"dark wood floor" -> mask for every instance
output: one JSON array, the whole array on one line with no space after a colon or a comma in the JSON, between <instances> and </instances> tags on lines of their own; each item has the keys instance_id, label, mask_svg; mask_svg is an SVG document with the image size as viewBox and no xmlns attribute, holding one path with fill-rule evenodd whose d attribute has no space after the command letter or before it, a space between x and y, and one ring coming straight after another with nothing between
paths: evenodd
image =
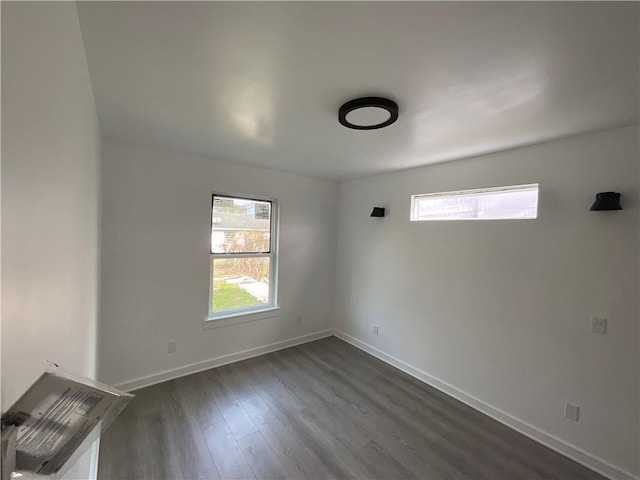
<instances>
[{"instance_id":1,"label":"dark wood floor","mask_svg":"<svg viewBox=\"0 0 640 480\"><path fill-rule=\"evenodd\" d=\"M385 479L413 478L426 479L581 479L602 477L417 380L334 337L331 337L138 390L135 398L102 438L99 465L99 479L261 479L290 478L326 479L330 478Z\"/></svg>"}]
</instances>

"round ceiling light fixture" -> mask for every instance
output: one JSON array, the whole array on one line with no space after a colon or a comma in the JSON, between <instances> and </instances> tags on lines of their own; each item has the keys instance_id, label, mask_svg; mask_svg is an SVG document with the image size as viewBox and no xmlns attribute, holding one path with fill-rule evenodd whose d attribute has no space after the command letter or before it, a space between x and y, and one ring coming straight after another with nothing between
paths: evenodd
<instances>
[{"instance_id":1,"label":"round ceiling light fixture","mask_svg":"<svg viewBox=\"0 0 640 480\"><path fill-rule=\"evenodd\" d=\"M391 100L379 97L364 97L348 101L339 108L339 123L348 128L359 130L370 130L382 128L393 124L398 118L398 105Z\"/></svg>"}]
</instances>

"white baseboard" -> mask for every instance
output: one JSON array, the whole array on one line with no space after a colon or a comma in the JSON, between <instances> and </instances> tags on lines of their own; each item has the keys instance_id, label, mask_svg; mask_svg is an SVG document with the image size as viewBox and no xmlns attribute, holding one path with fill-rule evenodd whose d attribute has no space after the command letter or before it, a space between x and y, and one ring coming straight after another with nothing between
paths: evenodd
<instances>
[{"instance_id":1,"label":"white baseboard","mask_svg":"<svg viewBox=\"0 0 640 480\"><path fill-rule=\"evenodd\" d=\"M333 330L330 329L313 333L266 345L218 357L150 375L122 382L115 385L118 388L127 392L191 374L243 360L268 353L333 335Z\"/></svg>"},{"instance_id":2,"label":"white baseboard","mask_svg":"<svg viewBox=\"0 0 640 480\"><path fill-rule=\"evenodd\" d=\"M335 328L334 335L348 343L397 368L425 383L445 393L534 440L611 479L630 480L638 480L639 478L612 465L603 460L596 457L503 411L411 365Z\"/></svg>"}]
</instances>

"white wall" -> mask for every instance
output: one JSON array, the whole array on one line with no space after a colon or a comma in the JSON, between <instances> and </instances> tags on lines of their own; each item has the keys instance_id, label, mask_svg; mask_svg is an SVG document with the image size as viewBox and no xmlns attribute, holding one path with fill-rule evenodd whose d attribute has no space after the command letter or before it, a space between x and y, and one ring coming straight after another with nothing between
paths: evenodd
<instances>
[{"instance_id":1,"label":"white wall","mask_svg":"<svg viewBox=\"0 0 640 480\"><path fill-rule=\"evenodd\" d=\"M98 186L100 143L94 103L75 4L71 2L40 3L2 2L2 359L2 406L6 410L47 367L47 360L55 361L69 370L88 376L95 376L98 275ZM86 478L90 475L86 456L68 477Z\"/></svg>"},{"instance_id":2,"label":"white wall","mask_svg":"<svg viewBox=\"0 0 640 480\"><path fill-rule=\"evenodd\" d=\"M102 299L99 354L99 375L102 380L117 384L221 356L332 328L333 324L338 185L334 182L221 162L210 159L104 140L103 147ZM209 280L210 196L212 191L274 197L279 200L280 209L279 317L204 331L201 323L207 314ZM168 341L177 341L177 352L167 354ZM294 322L297 315L304 316L301 325Z\"/></svg>"},{"instance_id":3,"label":"white wall","mask_svg":"<svg viewBox=\"0 0 640 480\"><path fill-rule=\"evenodd\" d=\"M339 247L336 308L339 329L497 408L627 472L639 474L639 339L638 280L639 248L638 127L626 127L478 157L344 183L340 186ZM467 222L409 222L410 194L532 183L540 182L539 218L535 220ZM622 191L623 212L588 212L596 191ZM602 336L589 333L591 314L609 318L609 333ZM566 400L580 405L582 418L577 424L562 417ZM384 219L368 218L373 205L388 208ZM373 336L372 326L379 325L379 336Z\"/></svg>"}]
</instances>

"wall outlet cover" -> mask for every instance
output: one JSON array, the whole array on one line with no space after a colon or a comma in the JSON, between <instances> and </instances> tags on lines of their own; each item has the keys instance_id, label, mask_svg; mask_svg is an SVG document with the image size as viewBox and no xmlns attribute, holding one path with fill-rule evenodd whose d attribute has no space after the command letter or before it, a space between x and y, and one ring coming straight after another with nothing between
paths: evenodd
<instances>
[{"instance_id":1,"label":"wall outlet cover","mask_svg":"<svg viewBox=\"0 0 640 480\"><path fill-rule=\"evenodd\" d=\"M174 341L167 343L167 352L170 353L174 353L176 350L176 342Z\"/></svg>"},{"instance_id":2,"label":"wall outlet cover","mask_svg":"<svg viewBox=\"0 0 640 480\"><path fill-rule=\"evenodd\" d=\"M601 317L591 316L591 332L599 334L607 334L607 319Z\"/></svg>"},{"instance_id":3,"label":"wall outlet cover","mask_svg":"<svg viewBox=\"0 0 640 480\"><path fill-rule=\"evenodd\" d=\"M580 411L580 407L569 403L565 403L565 417L573 421L577 422L579 421Z\"/></svg>"}]
</instances>

